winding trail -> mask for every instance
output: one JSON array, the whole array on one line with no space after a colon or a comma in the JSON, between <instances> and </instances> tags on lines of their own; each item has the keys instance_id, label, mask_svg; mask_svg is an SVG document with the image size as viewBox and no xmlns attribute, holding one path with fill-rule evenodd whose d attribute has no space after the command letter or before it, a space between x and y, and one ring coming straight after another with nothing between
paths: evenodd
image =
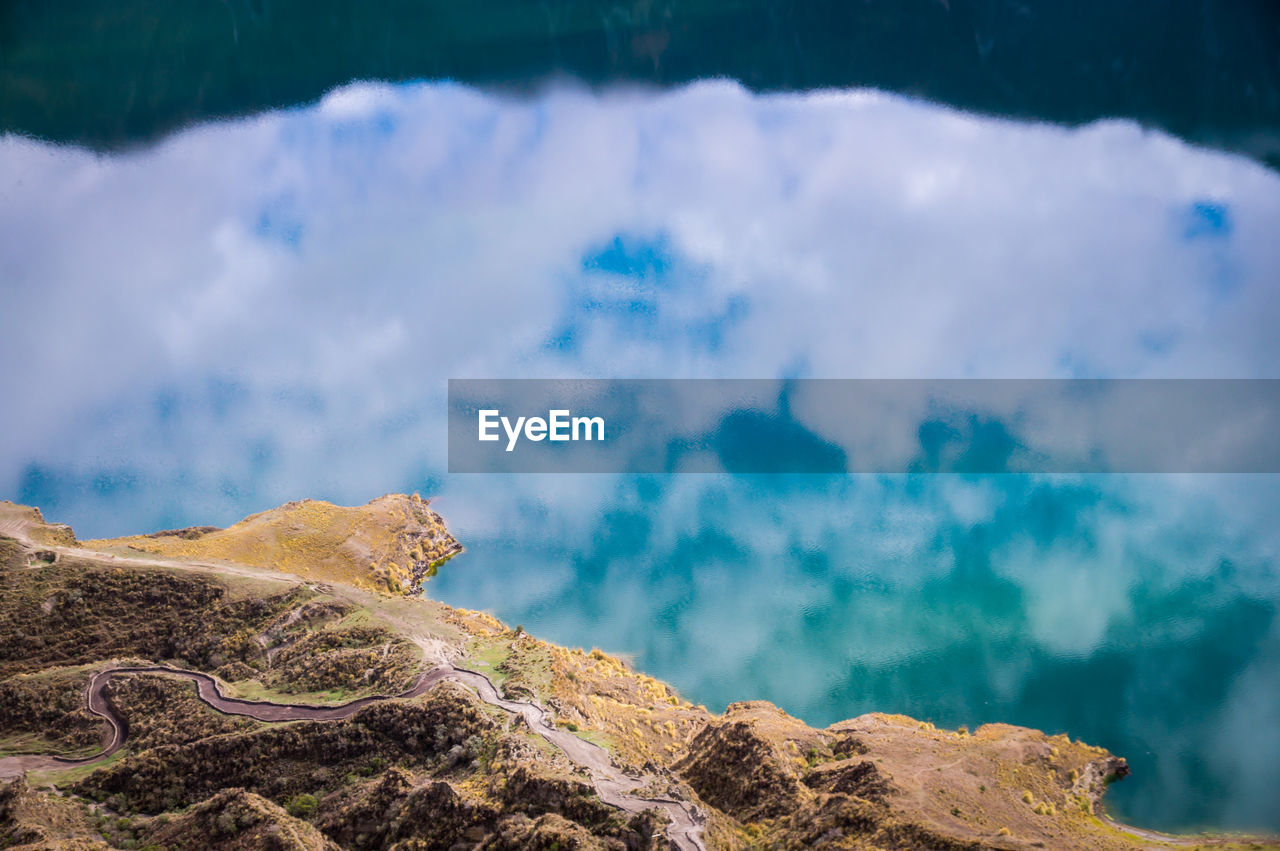
<instances>
[{"instance_id":1,"label":"winding trail","mask_svg":"<svg viewBox=\"0 0 1280 851\"><path fill-rule=\"evenodd\" d=\"M569 759L585 769L591 777L601 801L629 813L638 813L648 809L659 809L671 819L666 834L673 844L684 851L705 851L702 835L705 819L692 804L669 797L645 797L636 792L654 778L635 778L624 773L613 764L606 749L555 726L550 712L540 705L526 701L513 701L502 698L489 678L480 673L447 665L445 677L452 677L475 688L482 700L523 718L529 728L566 754Z\"/></svg>"},{"instance_id":2,"label":"winding trail","mask_svg":"<svg viewBox=\"0 0 1280 851\"><path fill-rule=\"evenodd\" d=\"M617 768L604 748L555 727L549 711L533 702L508 700L501 697L491 680L481 673L445 664L421 674L409 689L395 696L369 696L333 707L245 700L224 695L216 679L205 673L160 665L109 667L92 675L86 693L87 710L105 720L110 736L102 752L80 759L46 755L24 755L0 758L0 778L19 775L32 770L54 770L99 763L117 752L128 739L128 720L117 714L104 693L111 677L126 674L155 674L178 677L194 682L199 699L219 713L249 717L265 722L345 720L371 704L383 701L411 699L423 695L445 680L455 680L475 689L481 700L521 718L531 730L547 740L588 773L602 802L633 815L648 809L659 809L671 819L666 834L673 844L683 851L706 851L701 836L705 820L691 804L671 798L641 796L637 791L653 778L635 778Z\"/></svg>"},{"instance_id":3,"label":"winding trail","mask_svg":"<svg viewBox=\"0 0 1280 851\"><path fill-rule=\"evenodd\" d=\"M124 674L159 674L185 678L195 684L199 699L219 713L251 717L268 723L304 720L343 720L378 701L412 699L450 678L474 689L482 701L521 718L530 729L564 753L568 759L587 772L601 801L627 813L636 814L650 808L662 811L670 820L666 833L672 844L682 851L707 851L702 836L706 818L692 803L669 797L646 797L637 791L659 778L629 775L616 766L604 748L556 727L551 712L534 702L506 700L486 675L439 660L436 667L421 674L406 692L392 696L370 696L332 707L244 700L224 695L216 679L208 674L166 666L109 667L92 675L86 694L87 710L105 720L111 737L102 751L94 756L78 759L46 755L23 755L0 758L0 779L34 770L53 770L88 765L107 759L124 745L128 736L128 721L117 714L103 693L112 676ZM304 578L282 572L261 570L233 564L137 557L34 541L30 532L36 521L18 506L0 503L0 535L11 537L30 549L42 549L110 565L137 564L143 566L219 572L290 584L307 582Z\"/></svg>"}]
</instances>

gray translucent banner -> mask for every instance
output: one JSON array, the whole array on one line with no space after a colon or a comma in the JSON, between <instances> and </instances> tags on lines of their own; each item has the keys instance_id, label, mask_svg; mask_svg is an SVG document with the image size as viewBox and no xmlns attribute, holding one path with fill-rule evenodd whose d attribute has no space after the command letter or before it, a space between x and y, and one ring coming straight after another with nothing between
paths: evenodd
<instances>
[{"instance_id":1,"label":"gray translucent banner","mask_svg":"<svg viewBox=\"0 0 1280 851\"><path fill-rule=\"evenodd\" d=\"M462 473L1280 473L1280 379L1187 379L945 380L877 379L449 380L449 471Z\"/></svg>"}]
</instances>

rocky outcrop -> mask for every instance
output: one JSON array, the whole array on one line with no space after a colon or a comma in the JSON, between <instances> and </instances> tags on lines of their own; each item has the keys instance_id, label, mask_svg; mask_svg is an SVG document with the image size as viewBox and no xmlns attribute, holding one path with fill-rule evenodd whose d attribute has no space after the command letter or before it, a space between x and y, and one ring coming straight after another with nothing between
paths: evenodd
<instances>
[{"instance_id":1,"label":"rocky outcrop","mask_svg":"<svg viewBox=\"0 0 1280 851\"><path fill-rule=\"evenodd\" d=\"M145 537L152 538L178 538L186 540L195 540L213 532L223 531L220 527L212 526L195 526L178 529L166 530L145 534Z\"/></svg>"},{"instance_id":2,"label":"rocky outcrop","mask_svg":"<svg viewBox=\"0 0 1280 851\"><path fill-rule=\"evenodd\" d=\"M813 789L835 794L842 794L861 798L878 803L884 803L887 795L893 790L892 784L872 761L866 760L842 760L842 761L817 767L804 778L805 785Z\"/></svg>"},{"instance_id":3,"label":"rocky outcrop","mask_svg":"<svg viewBox=\"0 0 1280 851\"><path fill-rule=\"evenodd\" d=\"M704 801L743 822L779 817L794 810L801 801L801 771L796 759L785 747L785 743L796 739L818 741L817 733L770 704L757 701L730 705L723 717L709 724L693 738L686 756L674 767Z\"/></svg>"},{"instance_id":4,"label":"rocky outcrop","mask_svg":"<svg viewBox=\"0 0 1280 851\"><path fill-rule=\"evenodd\" d=\"M1126 777L1131 773L1126 759L1108 754L1090 762L1078 774L1078 778L1072 785L1072 791L1088 800L1091 805L1096 805L1100 800L1108 784Z\"/></svg>"}]
</instances>

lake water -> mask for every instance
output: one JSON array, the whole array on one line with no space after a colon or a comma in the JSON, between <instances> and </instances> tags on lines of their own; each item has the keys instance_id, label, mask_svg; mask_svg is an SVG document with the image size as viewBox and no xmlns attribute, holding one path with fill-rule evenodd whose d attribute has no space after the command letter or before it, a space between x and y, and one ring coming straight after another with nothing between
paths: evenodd
<instances>
[{"instance_id":1,"label":"lake water","mask_svg":"<svg viewBox=\"0 0 1280 851\"><path fill-rule=\"evenodd\" d=\"M765 697L816 726L871 711L902 712L949 727L999 721L1028 725L1107 747L1129 759L1135 775L1108 790L1108 806L1138 823L1169 828L1220 825L1273 827L1280 731L1280 623L1277 619L1277 484L1271 477L1063 476L716 477L690 476L591 481L471 481L445 488L438 504L469 549L427 586L428 593L459 605L492 609L511 622L566 644L628 652L643 670L676 684L686 696L718 711L734 700Z\"/></svg>"},{"instance_id":2,"label":"lake water","mask_svg":"<svg viewBox=\"0 0 1280 851\"><path fill-rule=\"evenodd\" d=\"M760 92L688 67L662 88L619 84L587 69L593 89L565 80L513 95L458 82L356 83L306 105L165 132L183 115L112 130L105 141L73 123L41 125L9 103L10 128L80 147L9 134L0 138L0 361L8 413L0 427L0 496L36 504L86 537L218 523L306 495L352 504L395 490L429 494L467 548L426 589L448 603L486 609L551 641L617 651L715 711L736 699L766 698L817 726L868 711L905 712L947 726L1002 721L1070 734L1129 758L1135 774L1107 794L1118 813L1146 827L1280 828L1280 522L1276 476L449 476L445 471L445 380L451 377L1276 377L1280 307L1280 179L1252 132L1216 134L1153 102L1140 116L1185 138L1120 117L1068 127L1023 118L1093 119L1042 99L1023 116L976 115L813 71L820 89ZM1012 113L974 97L956 103ZM754 88L789 88L776 76Z\"/></svg>"}]
</instances>

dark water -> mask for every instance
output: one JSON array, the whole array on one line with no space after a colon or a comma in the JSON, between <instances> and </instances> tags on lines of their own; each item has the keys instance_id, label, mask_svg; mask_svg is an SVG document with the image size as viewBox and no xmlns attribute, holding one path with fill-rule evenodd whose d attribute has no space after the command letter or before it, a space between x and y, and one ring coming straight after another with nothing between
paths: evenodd
<instances>
[{"instance_id":1,"label":"dark water","mask_svg":"<svg viewBox=\"0 0 1280 851\"><path fill-rule=\"evenodd\" d=\"M1280 11L1272 0L1080 0L1070 3L999 0L668 0L485 0L372 0L360 4L319 0L227 0L175 8L164 0L125 0L107 5L89 0L16 0L0 5L0 129L110 149L151 140L190 122L312 101L330 89L356 79L399 81L446 79L525 92L566 77L596 85L678 85L701 79L730 78L756 91L874 88L993 114L1073 124L1104 118L1130 118L1204 144L1223 146L1280 164Z\"/></svg>"},{"instance_id":2,"label":"dark water","mask_svg":"<svg viewBox=\"0 0 1280 851\"><path fill-rule=\"evenodd\" d=\"M481 17L456 4L415 4L387 27L388 5L362 4L367 13L233 0L181 14L126 4L4 4L0 17L0 343L0 496L36 504L86 537L216 523L307 495L352 504L393 490L431 493L467 548L428 588L446 602L486 608L551 640L619 651L713 709L742 698L769 698L816 725L872 710L906 712L947 725L1004 721L1066 732L1130 758L1136 773L1109 793L1122 814L1150 827L1280 828L1280 639L1275 476L450 476L444 473L447 377L1276 377L1280 266L1280 176L1264 162L1276 122L1276 33L1271 5L1202 3L1074 5L1075 13L1001 3L538 5ZM458 79L340 86L351 77Z\"/></svg>"}]
</instances>

